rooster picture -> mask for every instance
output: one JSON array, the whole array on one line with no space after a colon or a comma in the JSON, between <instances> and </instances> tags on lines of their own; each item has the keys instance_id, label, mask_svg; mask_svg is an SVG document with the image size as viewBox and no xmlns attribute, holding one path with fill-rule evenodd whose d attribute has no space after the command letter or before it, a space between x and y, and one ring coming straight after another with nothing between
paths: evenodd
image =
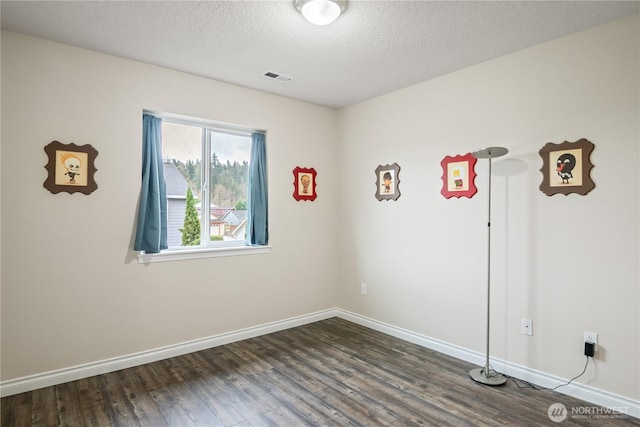
<instances>
[{"instance_id":1,"label":"rooster picture","mask_svg":"<svg viewBox=\"0 0 640 427\"><path fill-rule=\"evenodd\" d=\"M556 170L558 175L562 180L562 184L569 184L569 179L573 178L572 171L576 164L576 159L574 155L569 153L565 153L558 157Z\"/></svg>"}]
</instances>

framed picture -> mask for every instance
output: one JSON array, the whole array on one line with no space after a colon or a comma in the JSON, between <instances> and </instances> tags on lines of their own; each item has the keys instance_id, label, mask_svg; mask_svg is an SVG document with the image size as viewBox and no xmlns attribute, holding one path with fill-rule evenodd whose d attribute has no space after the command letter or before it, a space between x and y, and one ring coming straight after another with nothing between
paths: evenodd
<instances>
[{"instance_id":1,"label":"framed picture","mask_svg":"<svg viewBox=\"0 0 640 427\"><path fill-rule=\"evenodd\" d=\"M305 168L297 167L293 170L294 180L294 190L293 197L298 201L313 201L317 198L316 187L316 172L314 168Z\"/></svg>"},{"instance_id":2,"label":"framed picture","mask_svg":"<svg viewBox=\"0 0 640 427\"><path fill-rule=\"evenodd\" d=\"M548 196L556 194L565 194L576 193L584 196L596 186L590 176L590 172L593 167L590 160L590 155L595 147L591 142L583 138L573 142L565 141L559 144L547 143L539 152L543 162L541 170L543 179L539 189Z\"/></svg>"},{"instance_id":3,"label":"framed picture","mask_svg":"<svg viewBox=\"0 0 640 427\"><path fill-rule=\"evenodd\" d=\"M87 195L96 190L97 186L94 175L97 170L94 163L98 153L91 145L86 145L80 146L73 144L63 144L58 141L53 141L43 148L48 156L48 162L45 167L48 172L48 176L44 183L44 187L55 194L64 191L70 193L80 192Z\"/></svg>"},{"instance_id":4,"label":"framed picture","mask_svg":"<svg viewBox=\"0 0 640 427\"><path fill-rule=\"evenodd\" d=\"M440 193L446 198L457 197L457 198L464 197L471 198L477 191L475 184L475 165L477 160L470 152L464 155L447 156L440 162L443 172L442 177L443 185Z\"/></svg>"},{"instance_id":5,"label":"framed picture","mask_svg":"<svg viewBox=\"0 0 640 427\"><path fill-rule=\"evenodd\" d=\"M385 200L397 200L400 196L399 185L400 181L399 176L400 166L396 163L384 166L380 165L376 168L375 172L377 180L376 181L376 187L377 189L375 197L380 201Z\"/></svg>"}]
</instances>

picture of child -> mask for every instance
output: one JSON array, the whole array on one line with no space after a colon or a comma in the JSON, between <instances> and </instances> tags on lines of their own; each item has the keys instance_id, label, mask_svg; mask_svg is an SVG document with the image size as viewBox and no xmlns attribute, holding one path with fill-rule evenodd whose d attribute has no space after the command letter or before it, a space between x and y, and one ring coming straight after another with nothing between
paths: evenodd
<instances>
[{"instance_id":1,"label":"picture of child","mask_svg":"<svg viewBox=\"0 0 640 427\"><path fill-rule=\"evenodd\" d=\"M302 194L310 194L310 188L311 179L309 175L305 174L301 174L300 181L300 182L302 186L300 190L301 195Z\"/></svg>"},{"instance_id":2,"label":"picture of child","mask_svg":"<svg viewBox=\"0 0 640 427\"><path fill-rule=\"evenodd\" d=\"M400 196L399 183L400 185L400 179L399 175L400 167L397 163L392 163L394 164L380 165L375 169L376 181L376 192L375 196L379 201L386 200L397 200Z\"/></svg>"},{"instance_id":3,"label":"picture of child","mask_svg":"<svg viewBox=\"0 0 640 427\"><path fill-rule=\"evenodd\" d=\"M386 194L392 194L394 193L393 182L392 171L384 171L380 173L382 174L382 176L381 193Z\"/></svg>"}]
</instances>

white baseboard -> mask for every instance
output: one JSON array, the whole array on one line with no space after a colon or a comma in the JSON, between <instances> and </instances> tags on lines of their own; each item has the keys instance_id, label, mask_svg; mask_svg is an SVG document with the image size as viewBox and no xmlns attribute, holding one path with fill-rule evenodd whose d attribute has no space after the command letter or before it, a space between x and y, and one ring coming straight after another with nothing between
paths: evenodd
<instances>
[{"instance_id":1,"label":"white baseboard","mask_svg":"<svg viewBox=\"0 0 640 427\"><path fill-rule=\"evenodd\" d=\"M474 364L483 367L487 359L485 354L441 341L404 329L400 328L341 309L336 311L338 317L407 341ZM640 418L640 402L629 398L578 383L573 383L564 387L558 388L557 392L607 408L612 408L636 418ZM529 382L545 388L552 388L567 383L569 380L492 357L491 362L492 367L503 374Z\"/></svg>"},{"instance_id":2,"label":"white baseboard","mask_svg":"<svg viewBox=\"0 0 640 427\"><path fill-rule=\"evenodd\" d=\"M41 388L115 371L198 351L279 331L338 316L335 309L327 310L274 322L204 338L123 356L28 376L1 382L0 387L0 397L8 396Z\"/></svg>"},{"instance_id":3,"label":"white baseboard","mask_svg":"<svg viewBox=\"0 0 640 427\"><path fill-rule=\"evenodd\" d=\"M10 380L0 382L0 398L37 389L132 367L255 337L335 317L339 317L352 322L480 366L484 365L486 356L480 353L347 311L336 308L265 324L204 338L128 355ZM607 408L626 408L626 414L640 419L640 402L621 396L578 383L573 383L565 387L559 388L558 392ZM568 380L492 357L492 366L497 370L507 375L544 387L551 388L567 382Z\"/></svg>"}]
</instances>

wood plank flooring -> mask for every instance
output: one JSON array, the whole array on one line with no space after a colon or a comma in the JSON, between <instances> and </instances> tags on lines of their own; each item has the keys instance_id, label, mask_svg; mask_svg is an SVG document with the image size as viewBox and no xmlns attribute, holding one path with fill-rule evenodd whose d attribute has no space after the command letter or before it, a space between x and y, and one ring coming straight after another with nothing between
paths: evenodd
<instances>
[{"instance_id":1,"label":"wood plank flooring","mask_svg":"<svg viewBox=\"0 0 640 427\"><path fill-rule=\"evenodd\" d=\"M640 420L631 417L617 418L571 417L572 408L595 406L555 392L521 388L511 381L498 388L475 383L469 377L470 364L337 318L327 320L263 336L153 363L3 398L1 402L1 423L2 427L19 426L311 426L529 426L560 425L566 426L613 425L640 426ZM548 407L554 403L562 403L568 409L569 417L558 425L548 418Z\"/></svg>"}]
</instances>

